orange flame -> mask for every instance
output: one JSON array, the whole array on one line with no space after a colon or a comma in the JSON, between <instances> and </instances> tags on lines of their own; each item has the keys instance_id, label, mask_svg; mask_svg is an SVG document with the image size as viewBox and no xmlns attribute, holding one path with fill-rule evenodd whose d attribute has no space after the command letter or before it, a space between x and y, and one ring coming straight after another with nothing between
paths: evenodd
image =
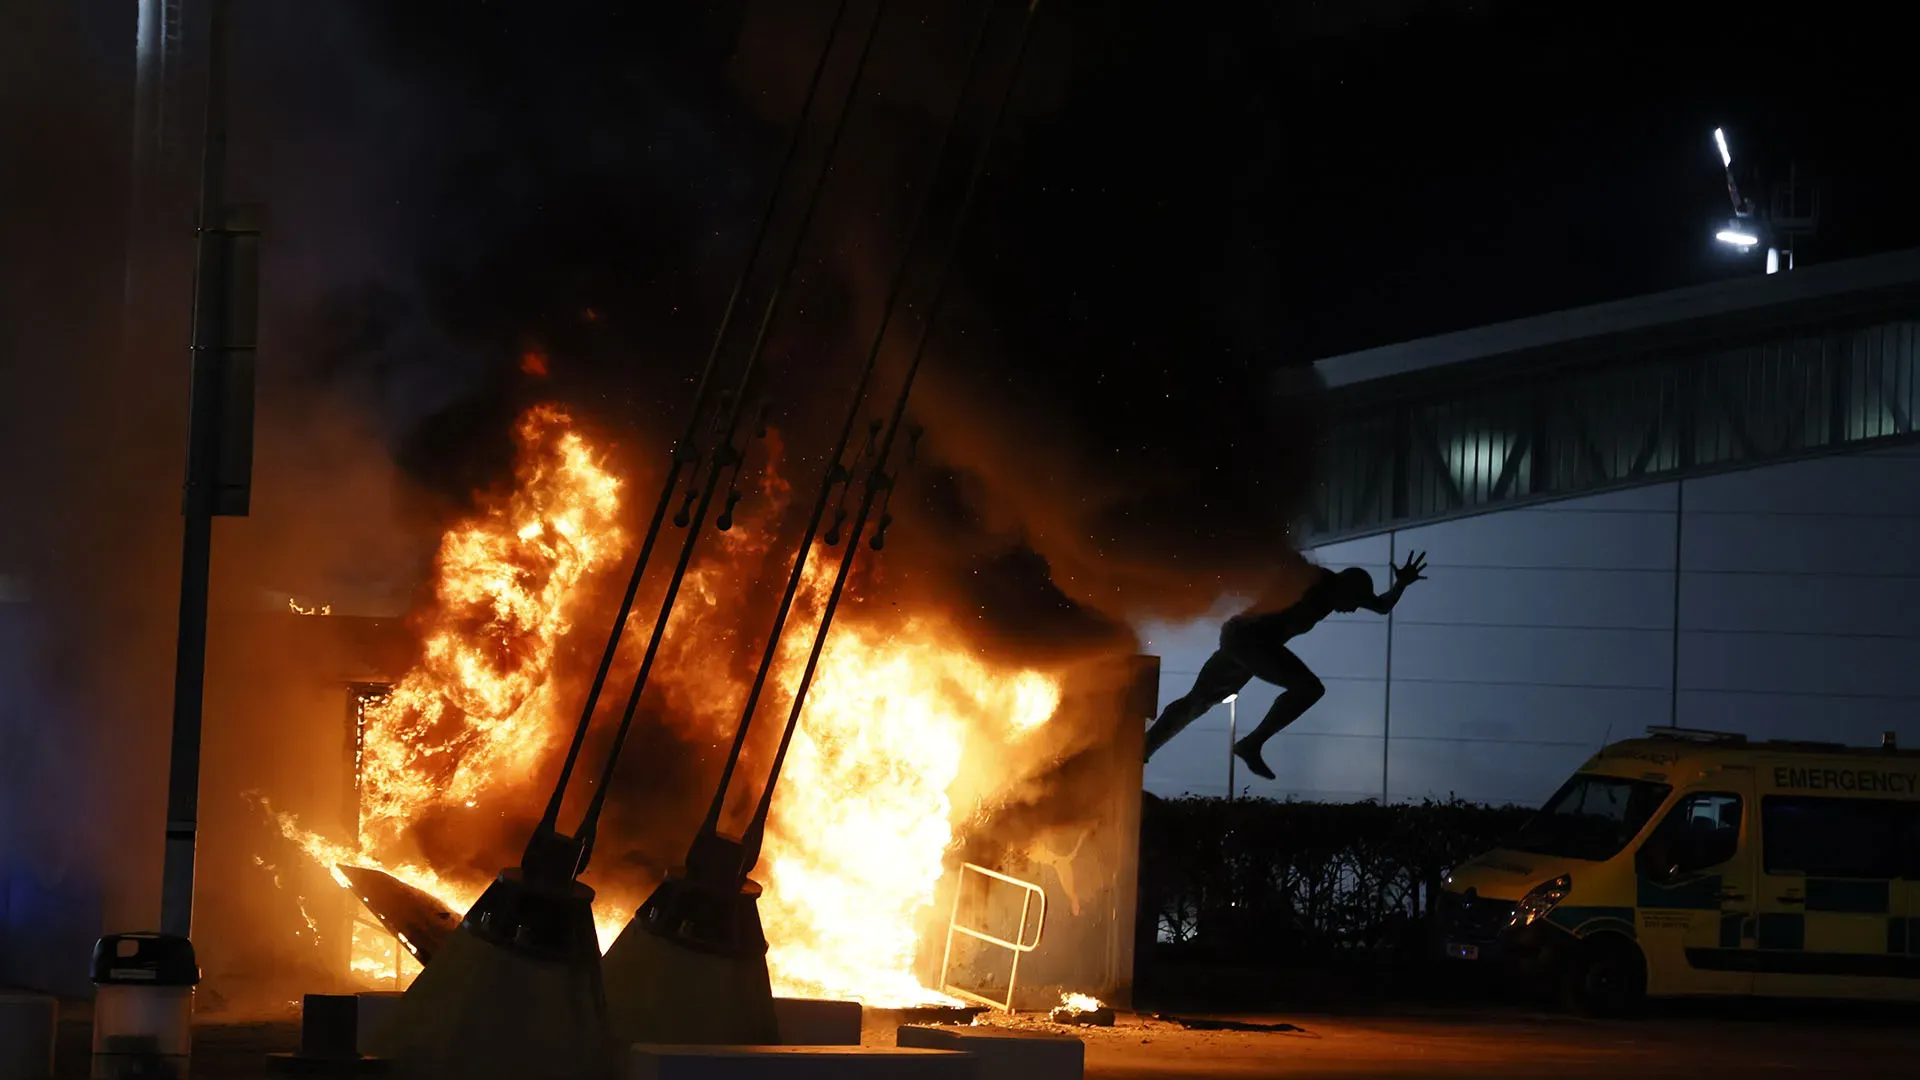
<instances>
[{"instance_id":1,"label":"orange flame","mask_svg":"<svg viewBox=\"0 0 1920 1080\"><path fill-rule=\"evenodd\" d=\"M954 806L950 794L969 746L1014 746L1051 717L1061 697L1056 679L1037 671L997 671L950 643L947 627L931 615L882 630L843 613L827 644L774 804L759 872L768 889L761 909L777 993L858 998L879 1006L949 1002L916 977L920 915L933 901L957 821L980 811L980 805ZM620 486L560 409L541 406L521 419L516 487L446 533L439 548L432 606L423 621L423 660L383 697L363 703L360 828L353 845L329 841L280 813L282 833L320 863L374 866L464 912L488 883L465 868L437 867L410 844L408 829L425 814L477 814L542 797L536 790L573 719L555 693L556 652L580 603L612 582L594 575L621 560L629 540L618 527ZM774 549L772 527L716 531L687 578L651 682L666 700L666 719L689 744L717 745L732 733L745 692L727 651L754 622L738 615L752 580L788 556ZM810 564L756 731L771 741L794 691L839 550ZM411 975L389 936L355 929L352 969L372 985L401 985ZM624 926L641 896L639 885L597 881L596 919L603 949ZM760 514L776 515L791 492L772 464L759 472ZM627 633L644 641L646 620L636 613ZM777 465L781 446L774 432L767 447Z\"/></svg>"}]
</instances>

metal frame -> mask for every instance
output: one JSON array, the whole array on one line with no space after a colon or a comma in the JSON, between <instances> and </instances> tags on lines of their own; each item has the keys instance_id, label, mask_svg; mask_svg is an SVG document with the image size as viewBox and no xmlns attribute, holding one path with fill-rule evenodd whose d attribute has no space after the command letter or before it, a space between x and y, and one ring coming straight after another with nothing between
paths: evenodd
<instances>
[{"instance_id":1,"label":"metal frame","mask_svg":"<svg viewBox=\"0 0 1920 1080\"><path fill-rule=\"evenodd\" d=\"M1315 545L1495 511L1679 479L1913 441L1920 402L1920 307L1895 314L1807 324L1737 337L1722 334L1654 347L1586 346L1479 370L1355 384L1331 393L1331 416L1319 461L1322 480L1297 538Z\"/></svg>"},{"instance_id":2,"label":"metal frame","mask_svg":"<svg viewBox=\"0 0 1920 1080\"><path fill-rule=\"evenodd\" d=\"M1040 942L1044 930L1046 911L1046 894L1042 887L972 863L963 863L957 876L939 982L942 993L1011 1014L1021 956L1034 950ZM959 925L958 914L968 871L1021 888L1025 893L1016 939L1011 941L971 927ZM1005 1001L998 1001L952 985L948 980L954 936L956 932L1011 951L1013 955ZM1031 943L1024 940L1028 917L1033 910L1035 896L1039 902L1039 914Z\"/></svg>"}]
</instances>

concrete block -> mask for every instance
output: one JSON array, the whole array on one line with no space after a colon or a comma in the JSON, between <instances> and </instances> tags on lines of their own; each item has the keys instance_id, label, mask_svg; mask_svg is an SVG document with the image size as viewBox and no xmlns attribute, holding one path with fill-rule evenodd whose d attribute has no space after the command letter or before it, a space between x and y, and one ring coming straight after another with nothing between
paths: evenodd
<instances>
[{"instance_id":1,"label":"concrete block","mask_svg":"<svg viewBox=\"0 0 1920 1080\"><path fill-rule=\"evenodd\" d=\"M7 1080L45 1080L53 1076L54 1051L58 1012L57 1000L49 996L19 993L0 993L0 1078Z\"/></svg>"},{"instance_id":2,"label":"concrete block","mask_svg":"<svg viewBox=\"0 0 1920 1080\"><path fill-rule=\"evenodd\" d=\"M356 1051L362 1055L369 1053L367 1046L369 1033L381 1025L399 1004L405 993L398 991L370 991L357 994Z\"/></svg>"},{"instance_id":3,"label":"concrete block","mask_svg":"<svg viewBox=\"0 0 1920 1080\"><path fill-rule=\"evenodd\" d=\"M1083 1041L1070 1036L982 1025L964 1026L906 1025L897 1030L896 1041L899 1046L964 1052L977 1059L980 1076L1001 1080L1083 1080L1085 1050Z\"/></svg>"},{"instance_id":4,"label":"concrete block","mask_svg":"<svg viewBox=\"0 0 1920 1080\"><path fill-rule=\"evenodd\" d=\"M971 1054L947 1050L888 1047L801 1046L783 1047L673 1046L642 1044L632 1047L625 1075L629 1080L986 1080L993 1074L976 1070L976 1061Z\"/></svg>"},{"instance_id":5,"label":"concrete block","mask_svg":"<svg viewBox=\"0 0 1920 1080\"><path fill-rule=\"evenodd\" d=\"M813 1046L820 1045L859 1046L861 1039L863 1008L859 1002L815 999L775 998L773 1002L780 1045L789 1046Z\"/></svg>"}]
</instances>

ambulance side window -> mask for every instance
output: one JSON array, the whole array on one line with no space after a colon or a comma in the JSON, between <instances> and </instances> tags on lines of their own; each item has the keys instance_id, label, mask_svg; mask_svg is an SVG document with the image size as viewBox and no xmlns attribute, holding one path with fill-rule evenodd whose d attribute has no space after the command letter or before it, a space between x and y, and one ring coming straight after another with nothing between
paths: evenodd
<instances>
[{"instance_id":1,"label":"ambulance side window","mask_svg":"<svg viewBox=\"0 0 1920 1080\"><path fill-rule=\"evenodd\" d=\"M1832 878L1889 879L1920 877L1915 864L1914 838L1920 805L1894 801L1769 795L1762 799L1763 863L1768 874Z\"/></svg>"},{"instance_id":2,"label":"ambulance side window","mask_svg":"<svg viewBox=\"0 0 1920 1080\"><path fill-rule=\"evenodd\" d=\"M1738 851L1743 802L1738 795L1729 793L1699 793L1685 797L1676 803L1642 847L1638 858L1640 872L1657 880L1707 869L1730 861Z\"/></svg>"}]
</instances>

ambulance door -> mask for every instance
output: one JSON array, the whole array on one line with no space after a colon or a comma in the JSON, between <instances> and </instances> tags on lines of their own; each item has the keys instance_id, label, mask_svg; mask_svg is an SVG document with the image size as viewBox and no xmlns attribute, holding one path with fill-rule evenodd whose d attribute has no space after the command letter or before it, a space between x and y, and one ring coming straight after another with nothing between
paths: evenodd
<instances>
[{"instance_id":1,"label":"ambulance door","mask_svg":"<svg viewBox=\"0 0 1920 1080\"><path fill-rule=\"evenodd\" d=\"M1762 870L1759 893L1758 992L1775 996L1904 999L1920 990L1907 936L1912 923L1901 909L1908 896L1905 880L1911 804L1882 799L1794 793L1767 794L1762 801Z\"/></svg>"},{"instance_id":2,"label":"ambulance door","mask_svg":"<svg viewBox=\"0 0 1920 1080\"><path fill-rule=\"evenodd\" d=\"M1638 935L1648 968L1648 993L1656 995L1692 994L1731 995L1751 993L1756 830L1751 811L1753 784L1751 769L1729 768L1680 796L1636 852L1635 867Z\"/></svg>"}]
</instances>

